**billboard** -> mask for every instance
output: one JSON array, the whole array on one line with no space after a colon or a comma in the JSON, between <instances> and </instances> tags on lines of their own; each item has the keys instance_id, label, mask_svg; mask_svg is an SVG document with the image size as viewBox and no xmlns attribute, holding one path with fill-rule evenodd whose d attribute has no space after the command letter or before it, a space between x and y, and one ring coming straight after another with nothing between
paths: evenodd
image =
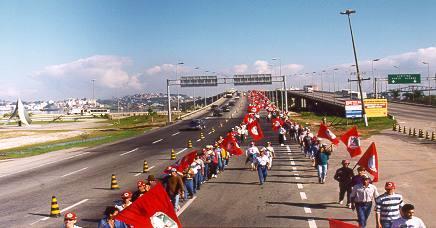
<instances>
[{"instance_id":1,"label":"billboard","mask_svg":"<svg viewBox=\"0 0 436 228\"><path fill-rule=\"evenodd\" d=\"M271 74L248 74L244 75L234 75L233 79L234 83L235 86L248 85L255 85L272 84L272 78Z\"/></svg>"},{"instance_id":2,"label":"billboard","mask_svg":"<svg viewBox=\"0 0 436 228\"><path fill-rule=\"evenodd\" d=\"M345 101L345 117L348 118L361 118L362 116L362 108L361 101L359 100L347 100L349 101Z\"/></svg>"},{"instance_id":3,"label":"billboard","mask_svg":"<svg viewBox=\"0 0 436 228\"><path fill-rule=\"evenodd\" d=\"M365 112L366 112L367 117L386 117L388 113L387 108L387 99L364 99Z\"/></svg>"},{"instance_id":4,"label":"billboard","mask_svg":"<svg viewBox=\"0 0 436 228\"><path fill-rule=\"evenodd\" d=\"M421 83L421 75L419 74L388 74L388 84L417 84Z\"/></svg>"},{"instance_id":5,"label":"billboard","mask_svg":"<svg viewBox=\"0 0 436 228\"><path fill-rule=\"evenodd\" d=\"M217 76L185 76L180 78L180 86L183 87L198 87L213 86L217 86L218 82Z\"/></svg>"}]
</instances>

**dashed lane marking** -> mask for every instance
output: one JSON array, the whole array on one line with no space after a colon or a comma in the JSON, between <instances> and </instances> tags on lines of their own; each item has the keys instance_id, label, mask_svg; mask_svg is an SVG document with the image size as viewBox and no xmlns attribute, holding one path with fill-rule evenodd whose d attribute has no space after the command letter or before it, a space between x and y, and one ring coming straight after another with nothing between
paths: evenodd
<instances>
[{"instance_id":1,"label":"dashed lane marking","mask_svg":"<svg viewBox=\"0 0 436 228\"><path fill-rule=\"evenodd\" d=\"M309 228L317 228L317 226L315 220L311 219L308 219Z\"/></svg>"},{"instance_id":2,"label":"dashed lane marking","mask_svg":"<svg viewBox=\"0 0 436 228\"><path fill-rule=\"evenodd\" d=\"M303 189L303 184L299 183L297 183L298 190L299 189Z\"/></svg>"},{"instance_id":3,"label":"dashed lane marking","mask_svg":"<svg viewBox=\"0 0 436 228\"><path fill-rule=\"evenodd\" d=\"M300 192L300 196L302 200L307 200L307 197L305 192Z\"/></svg>"},{"instance_id":4,"label":"dashed lane marking","mask_svg":"<svg viewBox=\"0 0 436 228\"><path fill-rule=\"evenodd\" d=\"M292 167L292 170L295 171L298 169L296 167Z\"/></svg>"},{"instance_id":5,"label":"dashed lane marking","mask_svg":"<svg viewBox=\"0 0 436 228\"><path fill-rule=\"evenodd\" d=\"M199 139L195 141L197 141L198 142L202 140L200 139Z\"/></svg>"},{"instance_id":6,"label":"dashed lane marking","mask_svg":"<svg viewBox=\"0 0 436 228\"><path fill-rule=\"evenodd\" d=\"M84 203L90 199L85 199L83 200L82 200L72 205L61 210L60 213L62 213L71 209L83 203ZM33 225L40 221L44 221L49 219L51 217L45 217L37 221L30 224L31 225Z\"/></svg>"},{"instance_id":7,"label":"dashed lane marking","mask_svg":"<svg viewBox=\"0 0 436 228\"><path fill-rule=\"evenodd\" d=\"M163 140L164 139L161 139L157 140L151 143L153 144L157 143Z\"/></svg>"},{"instance_id":8,"label":"dashed lane marking","mask_svg":"<svg viewBox=\"0 0 436 228\"><path fill-rule=\"evenodd\" d=\"M209 132L208 135L212 134L214 132Z\"/></svg>"},{"instance_id":9,"label":"dashed lane marking","mask_svg":"<svg viewBox=\"0 0 436 228\"><path fill-rule=\"evenodd\" d=\"M174 136L180 134L180 132L177 132L173 134L170 136Z\"/></svg>"},{"instance_id":10,"label":"dashed lane marking","mask_svg":"<svg viewBox=\"0 0 436 228\"><path fill-rule=\"evenodd\" d=\"M286 147L288 152L291 152L290 146L288 144Z\"/></svg>"},{"instance_id":11,"label":"dashed lane marking","mask_svg":"<svg viewBox=\"0 0 436 228\"><path fill-rule=\"evenodd\" d=\"M295 162L291 160L291 165L295 165ZM291 157L291 159L292 159L292 158Z\"/></svg>"},{"instance_id":12,"label":"dashed lane marking","mask_svg":"<svg viewBox=\"0 0 436 228\"><path fill-rule=\"evenodd\" d=\"M138 150L140 148L135 148L135 149L128 151L124 153L120 154L120 156L123 156L129 154Z\"/></svg>"},{"instance_id":13,"label":"dashed lane marking","mask_svg":"<svg viewBox=\"0 0 436 228\"><path fill-rule=\"evenodd\" d=\"M295 177L296 180L300 180L300 177L296 176L298 177Z\"/></svg>"},{"instance_id":14,"label":"dashed lane marking","mask_svg":"<svg viewBox=\"0 0 436 228\"><path fill-rule=\"evenodd\" d=\"M309 214L312 213L310 208L306 207L304 207L304 209L305 213Z\"/></svg>"},{"instance_id":15,"label":"dashed lane marking","mask_svg":"<svg viewBox=\"0 0 436 228\"><path fill-rule=\"evenodd\" d=\"M80 169L69 173L62 176L60 177L65 177L76 173L87 169L89 167L85 167L85 168Z\"/></svg>"},{"instance_id":16,"label":"dashed lane marking","mask_svg":"<svg viewBox=\"0 0 436 228\"><path fill-rule=\"evenodd\" d=\"M144 173L140 172L134 175L136 177ZM147 170L149 171L155 167L156 166L152 166Z\"/></svg>"},{"instance_id":17,"label":"dashed lane marking","mask_svg":"<svg viewBox=\"0 0 436 228\"><path fill-rule=\"evenodd\" d=\"M177 213L177 216L179 216L183 213L186 208L190 206L190 205L197 197L198 196L194 196L191 200L190 198Z\"/></svg>"},{"instance_id":18,"label":"dashed lane marking","mask_svg":"<svg viewBox=\"0 0 436 228\"><path fill-rule=\"evenodd\" d=\"M177 155L187 150L189 148L185 148L181 150L176 153L176 155Z\"/></svg>"}]
</instances>

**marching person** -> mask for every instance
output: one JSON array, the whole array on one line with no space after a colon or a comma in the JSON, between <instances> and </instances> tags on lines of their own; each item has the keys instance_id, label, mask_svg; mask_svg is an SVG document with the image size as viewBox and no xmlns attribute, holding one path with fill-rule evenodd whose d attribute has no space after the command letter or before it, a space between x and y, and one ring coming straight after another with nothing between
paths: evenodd
<instances>
[{"instance_id":1,"label":"marching person","mask_svg":"<svg viewBox=\"0 0 436 228\"><path fill-rule=\"evenodd\" d=\"M141 197L144 193L148 192L150 189L151 188L149 184L141 180L137 182L137 188L138 190L134 192L132 198L132 202L134 202L137 198Z\"/></svg>"},{"instance_id":2,"label":"marching person","mask_svg":"<svg viewBox=\"0 0 436 228\"><path fill-rule=\"evenodd\" d=\"M179 210L179 202L180 196L184 196L184 186L182 178L179 175L176 168L172 168L170 176L167 181L166 190L168 194L169 198L170 198L176 212Z\"/></svg>"},{"instance_id":3,"label":"marching person","mask_svg":"<svg viewBox=\"0 0 436 228\"><path fill-rule=\"evenodd\" d=\"M123 222L115 219L116 216L118 215L119 211L115 206L109 206L105 209L104 216L100 221L98 225L98 228L128 228L128 226Z\"/></svg>"},{"instance_id":4,"label":"marching person","mask_svg":"<svg viewBox=\"0 0 436 228\"><path fill-rule=\"evenodd\" d=\"M156 179L154 175L150 174L149 176L148 174L147 180L147 184L151 186L149 187L152 188L158 184L158 180Z\"/></svg>"},{"instance_id":5,"label":"marching person","mask_svg":"<svg viewBox=\"0 0 436 228\"><path fill-rule=\"evenodd\" d=\"M364 177L367 175L366 172L366 171L365 167L359 166L357 169L358 175L355 175L352 179L351 186L353 187L359 184L363 184Z\"/></svg>"},{"instance_id":6,"label":"marching person","mask_svg":"<svg viewBox=\"0 0 436 228\"><path fill-rule=\"evenodd\" d=\"M337 170L334 176L334 179L339 182L339 199L338 203L341 204L343 203L343 200L346 192L347 195L347 202L346 206L349 207L351 206L350 201L350 196L352 188L351 183L354 174L352 169L348 167L350 163L350 161L346 160L342 160L342 167L338 169Z\"/></svg>"},{"instance_id":7,"label":"marching person","mask_svg":"<svg viewBox=\"0 0 436 228\"><path fill-rule=\"evenodd\" d=\"M286 138L286 129L282 126L280 126L279 131L279 143L281 146L285 146L284 145Z\"/></svg>"},{"instance_id":8,"label":"marching person","mask_svg":"<svg viewBox=\"0 0 436 228\"><path fill-rule=\"evenodd\" d=\"M319 183L324 184L326 179L328 167L328 163L329 157L331 154L331 148L326 148L328 147L324 144L321 144L319 151L317 154L315 159L316 159L318 174Z\"/></svg>"},{"instance_id":9,"label":"marching person","mask_svg":"<svg viewBox=\"0 0 436 228\"><path fill-rule=\"evenodd\" d=\"M246 154L247 158L245 163L248 164L246 163L250 162L251 170L256 170L256 158L260 153L258 148L253 141L252 143L251 141L250 146L246 151Z\"/></svg>"},{"instance_id":10,"label":"marching person","mask_svg":"<svg viewBox=\"0 0 436 228\"><path fill-rule=\"evenodd\" d=\"M367 220L370 214L372 206L372 202L379 196L377 189L374 185L370 184L370 178L366 174L363 178L363 184L359 184L353 187L350 197L351 201L351 207L353 211L356 210L358 219L359 227L366 228Z\"/></svg>"},{"instance_id":11,"label":"marching person","mask_svg":"<svg viewBox=\"0 0 436 228\"><path fill-rule=\"evenodd\" d=\"M77 217L75 213L73 212L69 212L65 214L64 219L64 224L63 228L82 228L76 225L77 221Z\"/></svg>"},{"instance_id":12,"label":"marching person","mask_svg":"<svg viewBox=\"0 0 436 228\"><path fill-rule=\"evenodd\" d=\"M393 221L400 218L400 210L403 205L403 199L402 195L395 193L395 182L386 182L385 187L386 192L376 198L375 202L376 204L376 222L377 228L391 228Z\"/></svg>"},{"instance_id":13,"label":"marching person","mask_svg":"<svg viewBox=\"0 0 436 228\"><path fill-rule=\"evenodd\" d=\"M265 153L269 158L269 162L268 169L271 170L272 164L272 159L275 158L275 154L274 149L271 142L267 142L267 146L265 147L266 151L265 149Z\"/></svg>"},{"instance_id":14,"label":"marching person","mask_svg":"<svg viewBox=\"0 0 436 228\"><path fill-rule=\"evenodd\" d=\"M121 194L122 202L122 204L120 205L115 205L116 208L120 211L121 211L132 204L132 192L128 191L126 191Z\"/></svg>"},{"instance_id":15,"label":"marching person","mask_svg":"<svg viewBox=\"0 0 436 228\"><path fill-rule=\"evenodd\" d=\"M401 208L402 216L402 217L392 222L392 228L401 228L405 227L410 228L426 228L426 227L423 221L419 218L415 216L413 216L415 211L414 212L415 207L411 204L406 204Z\"/></svg>"},{"instance_id":16,"label":"marching person","mask_svg":"<svg viewBox=\"0 0 436 228\"><path fill-rule=\"evenodd\" d=\"M260 154L257 158L256 156L257 169L260 183L260 185L263 185L264 182L266 182L267 172L267 168L269 160L265 153L265 148L263 148L260 150Z\"/></svg>"}]
</instances>

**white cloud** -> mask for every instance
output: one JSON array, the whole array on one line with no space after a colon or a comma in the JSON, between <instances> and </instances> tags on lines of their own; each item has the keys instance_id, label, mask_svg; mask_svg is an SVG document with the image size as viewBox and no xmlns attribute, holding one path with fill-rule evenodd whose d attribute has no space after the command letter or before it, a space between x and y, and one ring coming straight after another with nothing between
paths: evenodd
<instances>
[{"instance_id":1,"label":"white cloud","mask_svg":"<svg viewBox=\"0 0 436 228\"><path fill-rule=\"evenodd\" d=\"M260 74L271 73L271 70L267 61L261 60L257 60L256 62L255 60L254 66L256 73Z\"/></svg>"},{"instance_id":2,"label":"white cloud","mask_svg":"<svg viewBox=\"0 0 436 228\"><path fill-rule=\"evenodd\" d=\"M299 72L303 70L304 68L304 66L299 64L287 64L282 66L282 74L294 74Z\"/></svg>"},{"instance_id":3,"label":"white cloud","mask_svg":"<svg viewBox=\"0 0 436 228\"><path fill-rule=\"evenodd\" d=\"M236 65L233 67L233 71L238 74L241 74L246 72L248 68L248 65L246 64L238 64L240 65Z\"/></svg>"}]
</instances>

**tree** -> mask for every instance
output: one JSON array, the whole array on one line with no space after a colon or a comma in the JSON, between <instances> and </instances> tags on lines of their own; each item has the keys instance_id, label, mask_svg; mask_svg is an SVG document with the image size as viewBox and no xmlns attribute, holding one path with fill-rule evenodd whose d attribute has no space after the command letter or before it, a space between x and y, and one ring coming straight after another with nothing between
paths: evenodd
<instances>
[{"instance_id":1,"label":"tree","mask_svg":"<svg viewBox=\"0 0 436 228\"><path fill-rule=\"evenodd\" d=\"M390 90L393 98L396 99L398 99L400 96L400 90L396 89L392 90Z\"/></svg>"}]
</instances>

